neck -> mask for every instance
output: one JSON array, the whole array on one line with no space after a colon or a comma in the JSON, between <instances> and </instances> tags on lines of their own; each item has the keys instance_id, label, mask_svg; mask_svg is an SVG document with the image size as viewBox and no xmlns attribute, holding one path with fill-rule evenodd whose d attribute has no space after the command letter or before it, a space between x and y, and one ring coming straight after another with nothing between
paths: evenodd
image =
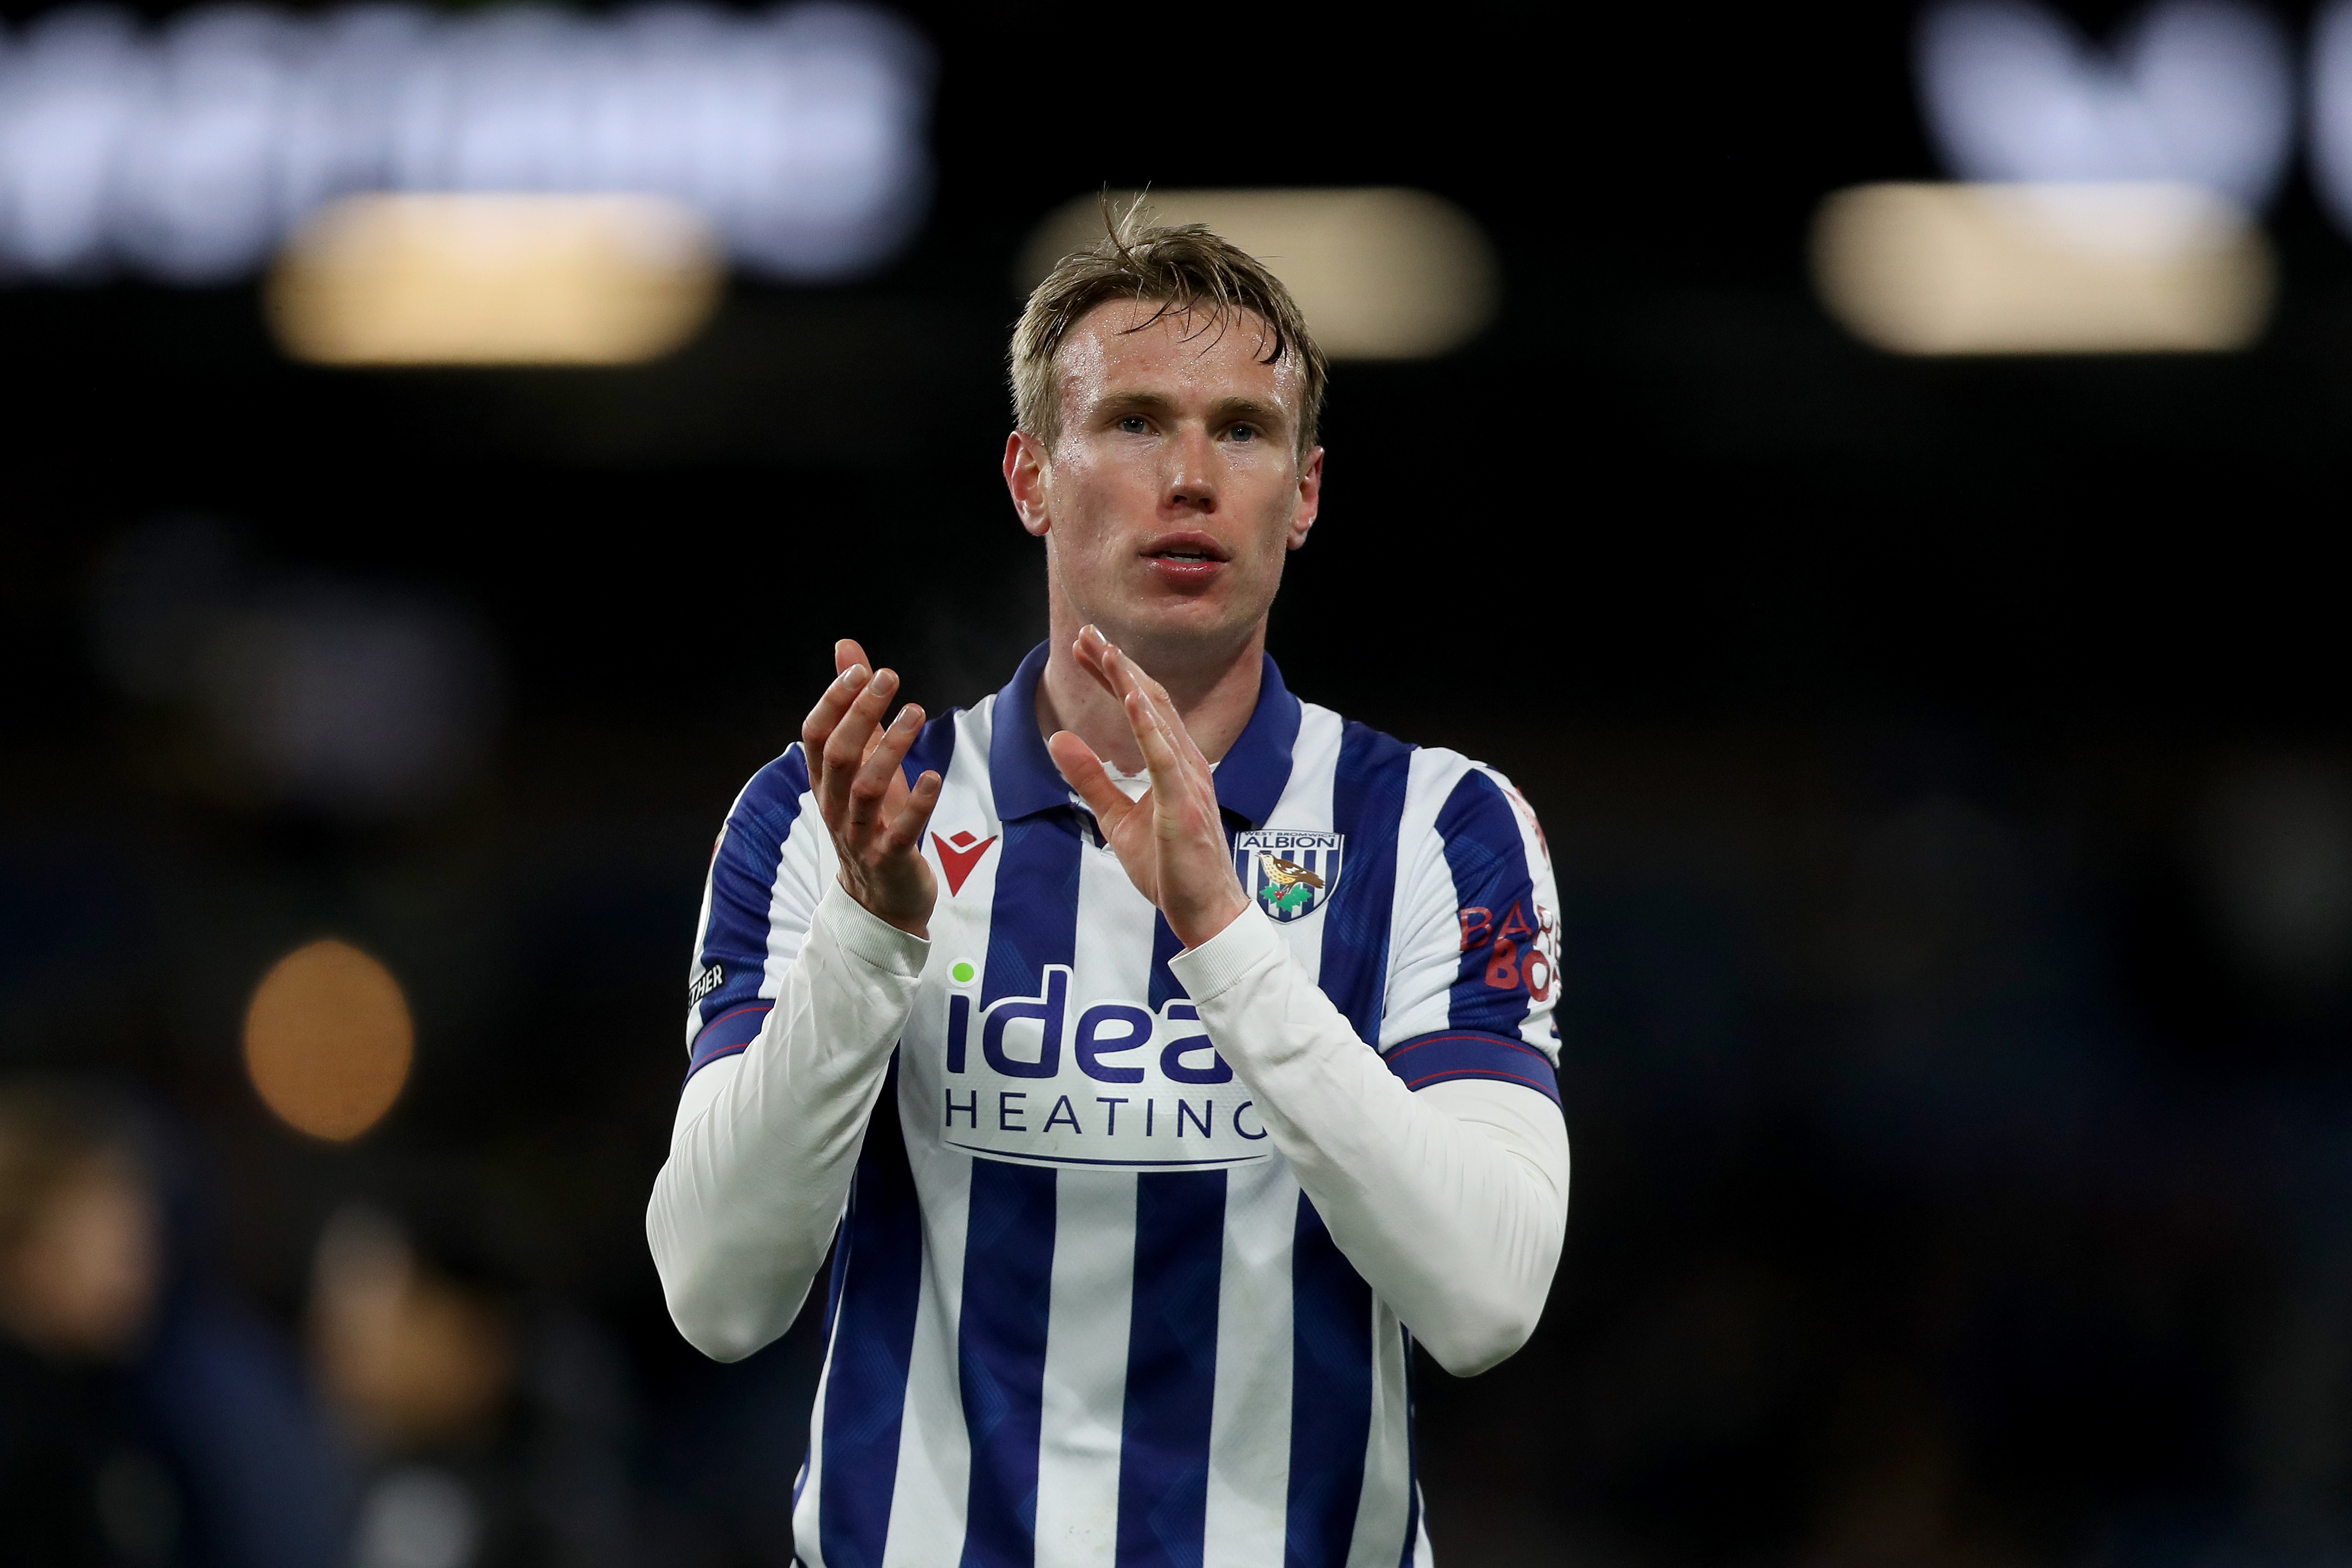
<instances>
[{"instance_id":1,"label":"neck","mask_svg":"<svg viewBox=\"0 0 2352 1568\"><path fill-rule=\"evenodd\" d=\"M1265 626L1261 620L1237 645L1212 650L1155 644L1148 638L1121 639L1119 629L1097 622L1144 671L1167 689L1193 742L1211 763L1221 759L1247 725L1255 710L1261 684ZM1072 647L1084 618L1064 604L1053 605L1049 660L1038 686L1036 717L1045 734L1066 728L1076 734L1108 764L1129 774L1141 771L1145 763L1121 704L1078 664Z\"/></svg>"}]
</instances>

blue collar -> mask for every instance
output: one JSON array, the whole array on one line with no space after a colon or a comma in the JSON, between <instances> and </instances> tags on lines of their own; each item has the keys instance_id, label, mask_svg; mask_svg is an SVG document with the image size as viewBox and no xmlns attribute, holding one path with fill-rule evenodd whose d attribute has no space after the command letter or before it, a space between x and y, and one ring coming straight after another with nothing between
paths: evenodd
<instances>
[{"instance_id":1,"label":"blue collar","mask_svg":"<svg viewBox=\"0 0 2352 1568\"><path fill-rule=\"evenodd\" d=\"M1069 789L1049 755L1036 720L1036 688L1048 658L1048 644L1041 644L1029 653L1010 683L998 694L992 721L990 769L998 818L1007 821L1072 803ZM1216 769L1214 779L1219 805L1257 827L1270 816L1287 781L1301 719L1301 704L1287 690L1270 654L1264 657L1260 691L1251 719Z\"/></svg>"}]
</instances>

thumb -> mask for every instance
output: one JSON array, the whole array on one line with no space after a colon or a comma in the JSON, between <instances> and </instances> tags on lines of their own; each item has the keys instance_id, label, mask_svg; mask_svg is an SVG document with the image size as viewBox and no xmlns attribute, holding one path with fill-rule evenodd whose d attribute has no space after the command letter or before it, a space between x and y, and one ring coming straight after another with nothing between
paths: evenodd
<instances>
[{"instance_id":1,"label":"thumb","mask_svg":"<svg viewBox=\"0 0 2352 1568\"><path fill-rule=\"evenodd\" d=\"M1066 781L1107 828L1125 816L1134 806L1109 779L1102 762L1082 738L1066 730L1056 731L1047 741L1048 751Z\"/></svg>"}]
</instances>

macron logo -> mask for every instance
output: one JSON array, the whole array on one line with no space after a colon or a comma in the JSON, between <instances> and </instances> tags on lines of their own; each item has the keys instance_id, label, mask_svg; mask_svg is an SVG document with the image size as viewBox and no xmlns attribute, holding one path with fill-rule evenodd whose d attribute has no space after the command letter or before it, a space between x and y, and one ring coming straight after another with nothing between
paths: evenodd
<instances>
[{"instance_id":1,"label":"macron logo","mask_svg":"<svg viewBox=\"0 0 2352 1568\"><path fill-rule=\"evenodd\" d=\"M935 833L933 839L952 896L956 895L976 864L996 841L995 836L977 841L971 832L962 831L946 839Z\"/></svg>"}]
</instances>

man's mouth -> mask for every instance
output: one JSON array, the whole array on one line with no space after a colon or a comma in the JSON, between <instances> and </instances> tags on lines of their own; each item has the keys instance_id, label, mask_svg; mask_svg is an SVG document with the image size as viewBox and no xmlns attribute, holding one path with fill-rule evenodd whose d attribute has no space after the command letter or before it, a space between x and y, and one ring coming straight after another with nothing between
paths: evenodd
<instances>
[{"instance_id":1,"label":"man's mouth","mask_svg":"<svg viewBox=\"0 0 2352 1568\"><path fill-rule=\"evenodd\" d=\"M1231 554L1212 536L1196 532L1166 534L1150 541L1142 552L1152 576L1166 586L1181 591L1203 591L1219 579Z\"/></svg>"},{"instance_id":2,"label":"man's mouth","mask_svg":"<svg viewBox=\"0 0 2352 1568\"><path fill-rule=\"evenodd\" d=\"M1231 559L1229 551L1213 537L1196 531L1160 536L1148 544L1142 554L1152 559L1189 564L1211 564L1225 562Z\"/></svg>"}]
</instances>

